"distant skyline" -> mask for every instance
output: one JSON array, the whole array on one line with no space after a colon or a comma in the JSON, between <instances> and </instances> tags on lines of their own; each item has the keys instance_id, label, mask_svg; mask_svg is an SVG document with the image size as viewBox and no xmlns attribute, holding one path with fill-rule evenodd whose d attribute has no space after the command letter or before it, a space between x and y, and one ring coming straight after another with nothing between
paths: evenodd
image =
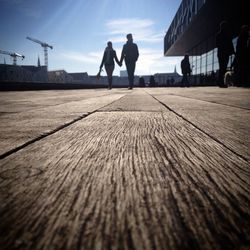
<instances>
[{"instance_id":1,"label":"distant skyline","mask_svg":"<svg viewBox=\"0 0 250 250\"><path fill-rule=\"evenodd\" d=\"M0 50L15 52L25 55L23 62L19 57L17 60L17 65L37 65L38 55L42 66L44 63L44 56L43 49L40 45L26 39L27 35L52 45L53 49L48 49L49 66L49 70L56 70L63 69L70 73L75 72L88 72L89 75L93 75L98 72L102 57L107 41L112 41L119 60L122 47L126 40L126 33L132 33L134 38L134 42L138 44L140 56L137 65L135 75L146 75L167 72L173 72L175 67L180 74L180 60L183 58L169 57L164 57L163 52L163 42L164 36L182 0L63 0L44 1L32 0L0 0L0 14L1 18L0 27ZM12 65L12 57L0 54L0 64L5 62ZM122 67L116 66L114 74L119 75L120 70L125 70L125 64Z\"/></svg>"}]
</instances>

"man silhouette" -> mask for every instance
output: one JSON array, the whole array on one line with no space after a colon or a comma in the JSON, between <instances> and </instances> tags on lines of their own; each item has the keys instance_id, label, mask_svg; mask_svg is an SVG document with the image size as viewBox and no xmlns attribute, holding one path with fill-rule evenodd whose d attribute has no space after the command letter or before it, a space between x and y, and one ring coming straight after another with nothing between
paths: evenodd
<instances>
[{"instance_id":1,"label":"man silhouette","mask_svg":"<svg viewBox=\"0 0 250 250\"><path fill-rule=\"evenodd\" d=\"M216 35L216 47L218 48L217 53L218 60L219 66L219 76L218 81L219 87L227 87L224 83L224 78L229 60L230 55L234 54L234 49L232 41L232 38L229 25L228 22L224 21L220 23L220 30Z\"/></svg>"},{"instance_id":2,"label":"man silhouette","mask_svg":"<svg viewBox=\"0 0 250 250\"><path fill-rule=\"evenodd\" d=\"M181 68L183 76L181 83L181 86L184 87L188 87L190 86L189 84L188 75L189 77L191 73L191 69L189 59L189 55L186 54L184 57L184 58L181 62Z\"/></svg>"},{"instance_id":3,"label":"man silhouette","mask_svg":"<svg viewBox=\"0 0 250 250\"><path fill-rule=\"evenodd\" d=\"M135 70L136 62L139 56L138 48L136 44L134 42L133 44L133 39L132 34L127 34L127 42L128 43L124 44L121 55L120 64L122 64L124 58L127 70L129 83L129 89L133 89L134 81L134 74Z\"/></svg>"}]
</instances>

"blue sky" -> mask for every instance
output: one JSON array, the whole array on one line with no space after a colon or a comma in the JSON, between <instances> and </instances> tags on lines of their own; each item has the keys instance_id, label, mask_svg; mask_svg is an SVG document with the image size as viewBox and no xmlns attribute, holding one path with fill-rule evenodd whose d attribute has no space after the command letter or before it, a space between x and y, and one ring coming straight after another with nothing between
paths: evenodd
<instances>
[{"instance_id":1,"label":"blue sky","mask_svg":"<svg viewBox=\"0 0 250 250\"><path fill-rule=\"evenodd\" d=\"M29 36L48 43L53 46L53 50L49 49L49 70L54 70L63 69L69 72L88 72L88 74L93 75L97 73L107 41L111 40L119 58L123 44L126 42L126 33L132 33L134 38L134 42L138 44L140 56L137 64L136 71L136 75L151 74L165 72L172 72L177 65L177 71L180 72L180 58L171 57L167 58L163 56L163 38L182 0L50 0L0 0L0 50L15 52L25 55L25 60L18 59L18 65L37 65L37 59L39 55L42 65L44 62L44 57L43 50L41 46L26 39ZM0 63L3 63L5 58L6 63L11 64L13 59L6 55L0 55ZM125 70L125 65L120 68L117 64L114 74L119 75L119 70Z\"/></svg>"}]
</instances>

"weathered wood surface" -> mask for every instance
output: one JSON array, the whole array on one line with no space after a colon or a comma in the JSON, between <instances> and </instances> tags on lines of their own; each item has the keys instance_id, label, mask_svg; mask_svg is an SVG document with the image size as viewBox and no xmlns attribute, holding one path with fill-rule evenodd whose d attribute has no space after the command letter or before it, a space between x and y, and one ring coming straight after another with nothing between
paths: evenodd
<instances>
[{"instance_id":1,"label":"weathered wood surface","mask_svg":"<svg viewBox=\"0 0 250 250\"><path fill-rule=\"evenodd\" d=\"M0 112L1 123L0 124L0 155L4 155L5 153L41 136L56 130L60 127L65 125L90 113L120 98L124 95L121 91L116 94L105 91L103 93L87 90L87 93L81 92L77 95L77 91L69 91L69 95L63 91L55 91L52 96L48 91L35 92L33 93L26 92L26 94L17 92L17 99L14 99L14 94L10 92L6 97L2 92L0 101L2 112ZM74 100L74 95L76 96Z\"/></svg>"},{"instance_id":2,"label":"weathered wood surface","mask_svg":"<svg viewBox=\"0 0 250 250\"><path fill-rule=\"evenodd\" d=\"M145 91L141 90L135 90L135 91L125 96L118 101L104 107L99 110L100 111L153 111L158 112L162 111L167 111L165 107L159 103L160 102L156 100L146 93Z\"/></svg>"},{"instance_id":3,"label":"weathered wood surface","mask_svg":"<svg viewBox=\"0 0 250 250\"><path fill-rule=\"evenodd\" d=\"M168 88L167 91L162 90L162 88L157 88L145 89L148 91L152 94L155 95L170 95L186 97L197 100L201 100L226 105L244 108L250 110L250 89L246 89L238 88L233 87L225 89L216 87L197 87L195 88Z\"/></svg>"},{"instance_id":4,"label":"weathered wood surface","mask_svg":"<svg viewBox=\"0 0 250 250\"><path fill-rule=\"evenodd\" d=\"M177 96L167 95L154 95L155 98L164 104L169 108L184 118L189 122L193 124L215 139L216 139L229 148L233 151L247 159L250 160L250 110L234 107L226 105L221 105L217 103L213 103Z\"/></svg>"},{"instance_id":5,"label":"weathered wood surface","mask_svg":"<svg viewBox=\"0 0 250 250\"><path fill-rule=\"evenodd\" d=\"M173 111L167 108L144 91L135 89L108 106L95 111L79 121L29 145L0 161L0 245L2 249L247 249L250 245L249 204L250 166L248 161L234 153L226 146L216 140ZM143 107L143 97L147 101L147 105ZM190 105L186 109L192 110L194 106ZM192 119L196 118L191 111ZM212 108L206 112L214 112Z\"/></svg>"},{"instance_id":6,"label":"weathered wood surface","mask_svg":"<svg viewBox=\"0 0 250 250\"><path fill-rule=\"evenodd\" d=\"M0 92L0 114L2 115L21 112L43 108L49 106L54 106L58 105L72 102L85 100L87 99L105 96L112 94L108 91L99 89L93 90L67 90L33 91L29 91L7 92ZM116 90L115 93L122 93L120 94L127 92L122 89L120 90Z\"/></svg>"}]
</instances>

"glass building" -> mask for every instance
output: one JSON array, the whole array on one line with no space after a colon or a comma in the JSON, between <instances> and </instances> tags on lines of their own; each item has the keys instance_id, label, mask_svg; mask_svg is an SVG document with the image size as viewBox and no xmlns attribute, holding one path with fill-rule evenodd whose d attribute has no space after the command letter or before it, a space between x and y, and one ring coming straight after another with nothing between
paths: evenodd
<instances>
[{"instance_id":1,"label":"glass building","mask_svg":"<svg viewBox=\"0 0 250 250\"><path fill-rule=\"evenodd\" d=\"M193 84L215 84L219 66L217 56L217 50L215 44L215 38L219 28L219 24L223 21L227 21L230 25L232 33L234 46L236 44L238 34L241 26L245 24L250 24L249 20L250 17L247 4L248 0L183 0L180 5L164 38L164 56L184 56L185 54L189 54L192 67L192 80ZM233 55L230 59L228 67L230 67L233 60Z\"/></svg>"}]
</instances>

